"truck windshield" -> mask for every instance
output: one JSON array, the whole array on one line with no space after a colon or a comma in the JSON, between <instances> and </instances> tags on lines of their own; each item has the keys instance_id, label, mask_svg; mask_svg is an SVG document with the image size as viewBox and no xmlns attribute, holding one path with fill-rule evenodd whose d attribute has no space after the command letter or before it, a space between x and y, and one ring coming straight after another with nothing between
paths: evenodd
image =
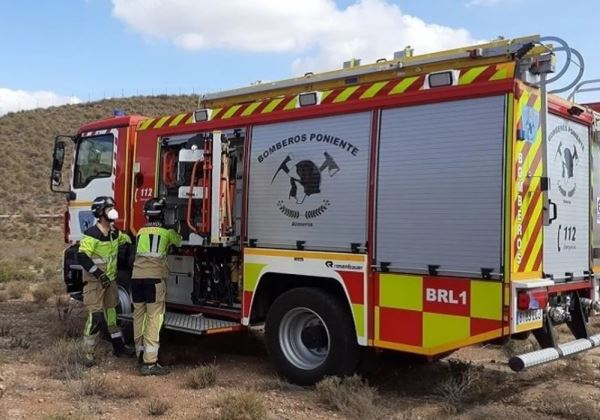
<instances>
[{"instance_id":1,"label":"truck windshield","mask_svg":"<svg viewBox=\"0 0 600 420\"><path fill-rule=\"evenodd\" d=\"M110 177L112 173L113 149L113 134L108 134L99 136L83 138L79 142L76 161L75 165L74 188L82 188L89 184L93 179Z\"/></svg>"}]
</instances>

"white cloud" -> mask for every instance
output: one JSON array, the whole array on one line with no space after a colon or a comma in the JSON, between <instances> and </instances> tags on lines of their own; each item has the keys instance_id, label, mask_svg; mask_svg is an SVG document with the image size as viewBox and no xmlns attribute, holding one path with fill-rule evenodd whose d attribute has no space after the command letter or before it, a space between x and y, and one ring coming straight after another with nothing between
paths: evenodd
<instances>
[{"instance_id":1,"label":"white cloud","mask_svg":"<svg viewBox=\"0 0 600 420\"><path fill-rule=\"evenodd\" d=\"M54 106L81 103L80 99L74 96L61 96L51 91L36 91L30 92L22 90L14 90L6 88L0 88L0 116L9 112Z\"/></svg>"},{"instance_id":2,"label":"white cloud","mask_svg":"<svg viewBox=\"0 0 600 420\"><path fill-rule=\"evenodd\" d=\"M338 68L342 62L354 57L363 59L363 63L383 57L390 58L393 52L411 44L417 54L469 44L477 42L467 30L428 23L419 18L406 14L396 5L387 0L360 0L346 8L339 8L333 0L284 1L280 0L230 0L219 2L212 0L112 0L114 15L138 32L152 38L165 39L186 50L221 49L246 52L284 52L298 55L293 63L293 71L298 74L310 71Z\"/></svg>"}]
</instances>

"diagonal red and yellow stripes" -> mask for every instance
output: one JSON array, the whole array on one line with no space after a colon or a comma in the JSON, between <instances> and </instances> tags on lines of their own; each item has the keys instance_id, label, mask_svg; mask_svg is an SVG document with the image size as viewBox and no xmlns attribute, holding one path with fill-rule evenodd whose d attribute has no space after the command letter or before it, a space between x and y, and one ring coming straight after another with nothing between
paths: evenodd
<instances>
[{"instance_id":1,"label":"diagonal red and yellow stripes","mask_svg":"<svg viewBox=\"0 0 600 420\"><path fill-rule=\"evenodd\" d=\"M392 80L367 83L341 87L321 92L321 104L340 104L358 100L359 101L405 94L417 92L423 89L426 75L415 75ZM298 102L297 94L272 98L268 98L246 103L232 105L222 108L213 109L209 120L226 120L268 114L283 111L289 111L297 108ZM514 76L514 62L464 68L460 70L458 85L463 86L477 83L504 80ZM183 125L193 123L193 117L191 113L184 113L175 115L156 118L149 118L140 122L138 126L138 131Z\"/></svg>"},{"instance_id":2,"label":"diagonal red and yellow stripes","mask_svg":"<svg viewBox=\"0 0 600 420\"><path fill-rule=\"evenodd\" d=\"M516 99L515 115L516 133L514 137L513 158L513 182L511 238L512 273L532 273L541 270L542 257L543 197L540 184L543 173L542 146L542 137L540 121L541 99L537 93L531 89L522 88Z\"/></svg>"}]
</instances>

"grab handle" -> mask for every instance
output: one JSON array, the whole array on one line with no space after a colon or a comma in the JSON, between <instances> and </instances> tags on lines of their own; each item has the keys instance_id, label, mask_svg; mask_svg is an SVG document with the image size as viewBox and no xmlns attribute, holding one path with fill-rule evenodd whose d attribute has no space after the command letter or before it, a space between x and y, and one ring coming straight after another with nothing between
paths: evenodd
<instances>
[{"instance_id":1,"label":"grab handle","mask_svg":"<svg viewBox=\"0 0 600 420\"><path fill-rule=\"evenodd\" d=\"M550 209L552 209L551 215L548 220L548 224L550 224L555 220L557 219L558 215L558 211L556 203L555 204L552 200L548 200L549 208Z\"/></svg>"}]
</instances>

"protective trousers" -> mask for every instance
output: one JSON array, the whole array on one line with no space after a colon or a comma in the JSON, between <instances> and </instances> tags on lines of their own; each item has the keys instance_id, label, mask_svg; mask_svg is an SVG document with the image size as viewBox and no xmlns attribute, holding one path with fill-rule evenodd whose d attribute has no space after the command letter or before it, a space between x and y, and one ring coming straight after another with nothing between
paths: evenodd
<instances>
[{"instance_id":1,"label":"protective trousers","mask_svg":"<svg viewBox=\"0 0 600 420\"><path fill-rule=\"evenodd\" d=\"M118 354L124 349L124 341L121 329L117 326L116 309L118 302L118 287L115 281L111 282L107 288L103 288L100 281L88 279L83 289L83 301L88 314L84 329L83 339L88 353L93 353L94 349L98 342L99 334L103 319L105 320L112 344L114 353Z\"/></svg>"},{"instance_id":2,"label":"protective trousers","mask_svg":"<svg viewBox=\"0 0 600 420\"><path fill-rule=\"evenodd\" d=\"M143 362L146 364L153 364L158 362L159 340L160 330L164 321L166 289L165 283L159 279L132 279L132 296L134 308L134 339L136 347L136 352L138 356L143 352Z\"/></svg>"}]
</instances>

